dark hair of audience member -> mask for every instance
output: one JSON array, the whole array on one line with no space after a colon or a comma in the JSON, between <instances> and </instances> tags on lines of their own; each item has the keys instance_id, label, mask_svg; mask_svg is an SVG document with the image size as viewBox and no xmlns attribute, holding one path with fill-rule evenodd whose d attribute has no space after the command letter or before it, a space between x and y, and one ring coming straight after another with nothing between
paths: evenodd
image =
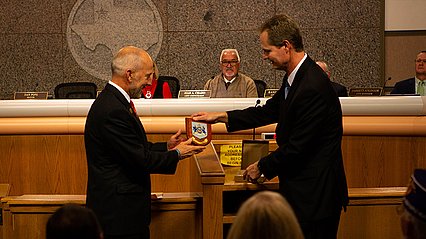
<instances>
[{"instance_id":1,"label":"dark hair of audience member","mask_svg":"<svg viewBox=\"0 0 426 239\"><path fill-rule=\"evenodd\" d=\"M103 239L101 227L93 211L87 208L80 206L76 204L67 204L57 210L48 220L46 227L46 239Z\"/></svg>"}]
</instances>

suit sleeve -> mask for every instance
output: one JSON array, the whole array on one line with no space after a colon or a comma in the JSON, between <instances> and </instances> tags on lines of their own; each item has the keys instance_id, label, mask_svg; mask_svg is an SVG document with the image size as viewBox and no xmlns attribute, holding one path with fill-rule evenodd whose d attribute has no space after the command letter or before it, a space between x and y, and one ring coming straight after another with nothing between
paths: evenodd
<instances>
[{"instance_id":1,"label":"suit sleeve","mask_svg":"<svg viewBox=\"0 0 426 239\"><path fill-rule=\"evenodd\" d=\"M113 155L118 155L118 158L125 161L124 163L130 167L139 169L151 173L174 174L179 158L176 151L167 151L166 144L164 143L159 143L153 144L147 141L145 135L141 135L137 133L140 130L136 120L127 112L123 110L116 110L111 112L105 123L104 135L110 147L110 149L116 151L110 153Z\"/></svg>"},{"instance_id":2,"label":"suit sleeve","mask_svg":"<svg viewBox=\"0 0 426 239\"><path fill-rule=\"evenodd\" d=\"M279 145L278 149L260 160L259 164L263 174L269 179L271 179L283 171L277 171L279 170L291 168L292 169L299 168L307 163L306 160L321 156L322 155L317 155L323 142L321 142L322 130L328 130L327 117L329 116L328 109L329 107L321 96L313 90L309 92L305 92L303 96L294 100L295 104L291 107L296 107L295 115L289 116L292 117L293 122L289 126L285 126L289 136L287 141L283 144ZM340 130L338 129L330 129L333 130Z\"/></svg>"}]
</instances>

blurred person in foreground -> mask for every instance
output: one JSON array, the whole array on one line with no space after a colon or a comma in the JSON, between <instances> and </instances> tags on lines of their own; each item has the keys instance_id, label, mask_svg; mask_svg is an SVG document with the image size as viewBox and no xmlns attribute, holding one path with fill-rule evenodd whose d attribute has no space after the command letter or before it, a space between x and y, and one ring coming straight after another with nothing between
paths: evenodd
<instances>
[{"instance_id":1,"label":"blurred person in foreground","mask_svg":"<svg viewBox=\"0 0 426 239\"><path fill-rule=\"evenodd\" d=\"M239 72L240 62L240 57L238 51L235 49L225 49L221 51L220 60L220 65L221 73L217 75L213 78L207 81L204 87L204 90L211 90L211 98L258 98L257 88L253 80L249 77Z\"/></svg>"},{"instance_id":2,"label":"blurred person in foreground","mask_svg":"<svg viewBox=\"0 0 426 239\"><path fill-rule=\"evenodd\" d=\"M411 177L411 181L407 189L406 197L404 197L401 218L401 226L403 233L405 239L426 239L426 169L415 169Z\"/></svg>"},{"instance_id":3,"label":"blurred person in foreground","mask_svg":"<svg viewBox=\"0 0 426 239\"><path fill-rule=\"evenodd\" d=\"M263 59L269 61L274 69L286 71L283 84L276 94L262 106L224 112L200 112L192 115L194 120L214 123L223 122L227 124L227 130L230 132L277 123L275 131L278 148L267 156L247 167L245 174L246 179L255 184L262 174L268 179L278 176L279 180L279 191L287 200L292 207L297 217L305 238L336 238L341 211L348 203L348 194L341 149L341 143L343 130L342 123L342 113L339 99L335 93L328 78L321 68L304 52L302 37L297 23L286 15L277 15L266 21L262 26L260 32L260 41L263 52Z\"/></svg>"},{"instance_id":4,"label":"blurred person in foreground","mask_svg":"<svg viewBox=\"0 0 426 239\"><path fill-rule=\"evenodd\" d=\"M136 239L150 239L149 227L151 216L151 174L174 174L180 160L202 151L204 147L191 145L193 139L183 140L180 130L166 142L158 143L149 142L143 125L138 116L131 98L140 98L143 87L151 84L153 71L153 61L146 51L136 47L128 46L119 50L112 60L112 78L93 103L88 114L85 127L85 144L88 167L88 177L86 205L94 211L98 218L103 229L105 239L119 238Z\"/></svg>"},{"instance_id":5,"label":"blurred person in foreground","mask_svg":"<svg viewBox=\"0 0 426 239\"><path fill-rule=\"evenodd\" d=\"M278 239L304 239L303 235L295 215L291 207L285 199L279 193L270 191L263 191L256 194L243 203L239 210L228 234L227 239L255 239L259 238Z\"/></svg>"},{"instance_id":6,"label":"blurred person in foreground","mask_svg":"<svg viewBox=\"0 0 426 239\"><path fill-rule=\"evenodd\" d=\"M58 209L50 216L46 225L46 239L103 239L101 227L93 211L87 208L80 206L76 204L66 204Z\"/></svg>"}]
</instances>

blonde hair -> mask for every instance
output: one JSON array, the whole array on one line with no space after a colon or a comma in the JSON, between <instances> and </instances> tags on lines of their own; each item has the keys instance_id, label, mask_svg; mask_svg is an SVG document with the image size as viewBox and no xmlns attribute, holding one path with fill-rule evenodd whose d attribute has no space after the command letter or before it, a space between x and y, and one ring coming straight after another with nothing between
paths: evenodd
<instances>
[{"instance_id":1,"label":"blonde hair","mask_svg":"<svg viewBox=\"0 0 426 239\"><path fill-rule=\"evenodd\" d=\"M291 207L283 196L278 193L270 191L263 191L256 194L243 203L239 210L227 237L227 239L249 239L253 238L284 239L303 239L304 237L295 215Z\"/></svg>"}]
</instances>

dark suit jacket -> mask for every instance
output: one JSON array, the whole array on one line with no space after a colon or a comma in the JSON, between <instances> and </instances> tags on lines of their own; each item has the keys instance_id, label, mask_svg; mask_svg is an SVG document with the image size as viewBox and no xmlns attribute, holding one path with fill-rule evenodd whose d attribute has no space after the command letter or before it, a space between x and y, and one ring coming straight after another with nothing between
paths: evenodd
<instances>
[{"instance_id":1,"label":"dark suit jacket","mask_svg":"<svg viewBox=\"0 0 426 239\"><path fill-rule=\"evenodd\" d=\"M331 82L332 86L336 93L338 97L348 97L348 93L346 87L340 84L335 82Z\"/></svg>"},{"instance_id":2,"label":"dark suit jacket","mask_svg":"<svg viewBox=\"0 0 426 239\"><path fill-rule=\"evenodd\" d=\"M99 219L105 234L111 235L138 234L145 232L150 222L151 189L150 180L150 173L160 173L171 174L175 172L179 159L176 151L167 151L166 143L153 144L148 142L145 131L140 120L131 113L130 105L125 98L114 86L108 84L93 103L87 117L85 128L85 143L88 166L87 206L93 210Z\"/></svg>"},{"instance_id":3,"label":"dark suit jacket","mask_svg":"<svg viewBox=\"0 0 426 239\"><path fill-rule=\"evenodd\" d=\"M415 78L410 78L396 83L392 91L391 90L391 94L415 94Z\"/></svg>"},{"instance_id":4,"label":"dark suit jacket","mask_svg":"<svg viewBox=\"0 0 426 239\"><path fill-rule=\"evenodd\" d=\"M233 131L257 127L277 122L276 131L276 140L279 147L278 149L259 161L259 169L269 179L279 176L280 190L292 206L300 222L308 222L335 215L341 211L342 207L348 203L346 179L343 165L341 147L342 131L342 113L339 100L331 85L329 80L322 70L311 58L307 57L299 69L289 91L287 99L284 98L284 86L262 107L252 107L242 110L228 111L228 130Z\"/></svg>"}]
</instances>

